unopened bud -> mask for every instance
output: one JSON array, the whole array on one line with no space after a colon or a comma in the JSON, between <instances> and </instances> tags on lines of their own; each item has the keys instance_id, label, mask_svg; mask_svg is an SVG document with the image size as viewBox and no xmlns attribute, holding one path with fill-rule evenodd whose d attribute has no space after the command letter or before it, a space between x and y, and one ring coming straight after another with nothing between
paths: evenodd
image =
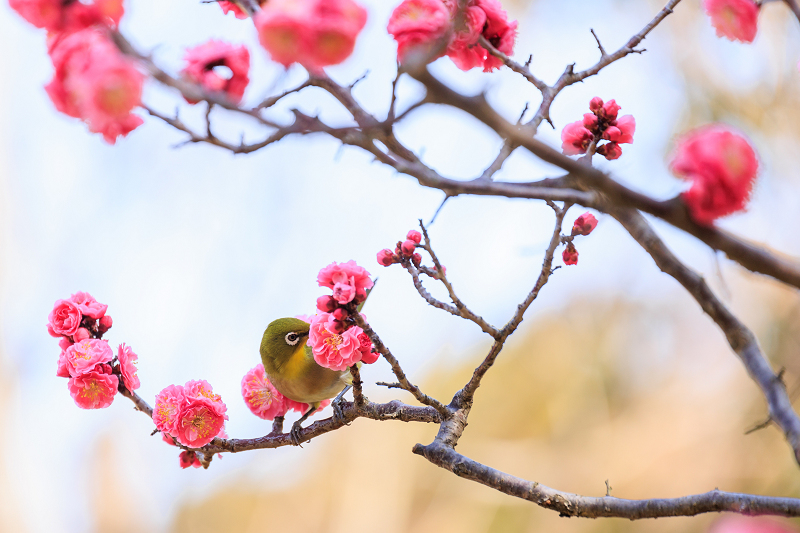
<instances>
[{"instance_id":1,"label":"unopened bud","mask_svg":"<svg viewBox=\"0 0 800 533\"><path fill-rule=\"evenodd\" d=\"M407 256L411 256L414 252L416 247L416 243L411 240L407 240L402 243L401 247L401 251L403 255Z\"/></svg>"},{"instance_id":2,"label":"unopened bud","mask_svg":"<svg viewBox=\"0 0 800 533\"><path fill-rule=\"evenodd\" d=\"M591 111L595 112L602 108L604 104L603 100L602 99L598 97L593 97L590 102L589 107Z\"/></svg>"},{"instance_id":3,"label":"unopened bud","mask_svg":"<svg viewBox=\"0 0 800 533\"><path fill-rule=\"evenodd\" d=\"M356 294L353 301L355 301L357 304L362 302L366 300L367 295L366 290L362 289L357 289Z\"/></svg>"},{"instance_id":4,"label":"unopened bud","mask_svg":"<svg viewBox=\"0 0 800 533\"><path fill-rule=\"evenodd\" d=\"M597 225L598 221L592 214L587 212L578 217L575 221L572 230L572 236L579 235L589 235Z\"/></svg>"},{"instance_id":5,"label":"unopened bud","mask_svg":"<svg viewBox=\"0 0 800 533\"><path fill-rule=\"evenodd\" d=\"M377 262L382 265L387 267L392 265L394 263L394 259L392 251L388 249L383 249L377 253Z\"/></svg>"},{"instance_id":6,"label":"unopened bud","mask_svg":"<svg viewBox=\"0 0 800 533\"><path fill-rule=\"evenodd\" d=\"M73 344L68 337L61 337L59 341L59 346L62 350L66 350L70 346Z\"/></svg>"},{"instance_id":7,"label":"unopened bud","mask_svg":"<svg viewBox=\"0 0 800 533\"><path fill-rule=\"evenodd\" d=\"M380 354L379 353L374 351L371 351L365 354L362 354L362 357L361 361L365 364L371 364L375 363L378 359Z\"/></svg>"},{"instance_id":8,"label":"unopened bud","mask_svg":"<svg viewBox=\"0 0 800 533\"><path fill-rule=\"evenodd\" d=\"M606 119L612 121L617 119L618 112L621 108L613 99L604 104L602 110L602 114Z\"/></svg>"},{"instance_id":9,"label":"unopened bud","mask_svg":"<svg viewBox=\"0 0 800 533\"><path fill-rule=\"evenodd\" d=\"M567 265L576 265L578 262L578 253L573 244L569 243L565 249L562 254L562 258L566 266Z\"/></svg>"},{"instance_id":10,"label":"unopened bud","mask_svg":"<svg viewBox=\"0 0 800 533\"><path fill-rule=\"evenodd\" d=\"M596 149L596 153L603 156L608 160L614 160L619 158L622 154L622 150L618 143L613 142L602 145Z\"/></svg>"},{"instance_id":11,"label":"unopened bud","mask_svg":"<svg viewBox=\"0 0 800 533\"><path fill-rule=\"evenodd\" d=\"M340 320L334 320L330 322L329 322L331 330L331 333L338 334L342 334L345 330L345 324Z\"/></svg>"},{"instance_id":12,"label":"unopened bud","mask_svg":"<svg viewBox=\"0 0 800 533\"><path fill-rule=\"evenodd\" d=\"M335 299L331 296L320 296L316 301L316 305L318 310L322 312L331 312L337 308L337 303Z\"/></svg>"},{"instance_id":13,"label":"unopened bud","mask_svg":"<svg viewBox=\"0 0 800 533\"><path fill-rule=\"evenodd\" d=\"M421 237L422 239L421 233L415 230L410 230L407 235L405 239L413 241L418 245L421 241Z\"/></svg>"},{"instance_id":14,"label":"unopened bud","mask_svg":"<svg viewBox=\"0 0 800 533\"><path fill-rule=\"evenodd\" d=\"M583 126L593 132L596 131L598 124L598 118L595 114L591 113L585 113L583 120Z\"/></svg>"},{"instance_id":15,"label":"unopened bud","mask_svg":"<svg viewBox=\"0 0 800 533\"><path fill-rule=\"evenodd\" d=\"M113 321L111 317L106 315L101 317L99 321L98 328L100 333L104 333L110 329L113 325Z\"/></svg>"},{"instance_id":16,"label":"unopened bud","mask_svg":"<svg viewBox=\"0 0 800 533\"><path fill-rule=\"evenodd\" d=\"M332 313L334 318L339 321L343 321L345 319L349 316L347 311L345 309L341 308L337 308Z\"/></svg>"},{"instance_id":17,"label":"unopened bud","mask_svg":"<svg viewBox=\"0 0 800 533\"><path fill-rule=\"evenodd\" d=\"M75 343L80 342L86 339L90 338L90 333L86 328L80 327L73 336L73 339Z\"/></svg>"},{"instance_id":18,"label":"unopened bud","mask_svg":"<svg viewBox=\"0 0 800 533\"><path fill-rule=\"evenodd\" d=\"M417 267L419 267L421 263L422 257L419 253L414 253L412 256L412 260L413 264Z\"/></svg>"}]
</instances>

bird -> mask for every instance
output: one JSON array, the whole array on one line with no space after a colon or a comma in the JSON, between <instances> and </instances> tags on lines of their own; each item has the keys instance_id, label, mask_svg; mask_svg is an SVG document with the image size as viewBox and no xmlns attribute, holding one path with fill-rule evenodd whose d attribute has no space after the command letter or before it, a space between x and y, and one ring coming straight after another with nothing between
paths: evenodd
<instances>
[{"instance_id":1,"label":"bird","mask_svg":"<svg viewBox=\"0 0 800 533\"><path fill-rule=\"evenodd\" d=\"M270 322L263 335L260 347L262 363L271 383L278 391L289 399L310 405L308 411L297 421L293 424L290 434L293 444L299 445L302 423L318 409L323 400L333 398L334 418L344 419L340 403L343 396L352 386L352 376L349 370L337 371L320 366L314 359L311 347L307 343L311 324L297 318L280 318Z\"/></svg>"}]
</instances>

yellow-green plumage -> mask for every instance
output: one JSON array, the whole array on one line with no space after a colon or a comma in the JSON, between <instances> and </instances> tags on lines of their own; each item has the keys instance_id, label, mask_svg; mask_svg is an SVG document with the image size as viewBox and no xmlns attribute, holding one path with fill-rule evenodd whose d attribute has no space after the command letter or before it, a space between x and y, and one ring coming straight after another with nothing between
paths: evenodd
<instances>
[{"instance_id":1,"label":"yellow-green plumage","mask_svg":"<svg viewBox=\"0 0 800 533\"><path fill-rule=\"evenodd\" d=\"M317 364L307 343L310 325L302 320L293 318L281 318L270 323L263 335L260 348L262 362L272 384L285 396L295 401L309 404L312 407L317 408L321 401L332 398L353 381L349 371L336 371L325 368Z\"/></svg>"}]
</instances>

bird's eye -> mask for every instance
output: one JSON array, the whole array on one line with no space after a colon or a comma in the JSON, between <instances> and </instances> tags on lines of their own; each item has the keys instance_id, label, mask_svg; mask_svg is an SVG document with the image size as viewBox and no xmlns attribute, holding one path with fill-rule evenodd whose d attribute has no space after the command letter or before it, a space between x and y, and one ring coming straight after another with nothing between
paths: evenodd
<instances>
[{"instance_id":1,"label":"bird's eye","mask_svg":"<svg viewBox=\"0 0 800 533\"><path fill-rule=\"evenodd\" d=\"M287 344L293 346L297 344L300 338L298 334L294 332L290 332L285 336L285 340Z\"/></svg>"}]
</instances>

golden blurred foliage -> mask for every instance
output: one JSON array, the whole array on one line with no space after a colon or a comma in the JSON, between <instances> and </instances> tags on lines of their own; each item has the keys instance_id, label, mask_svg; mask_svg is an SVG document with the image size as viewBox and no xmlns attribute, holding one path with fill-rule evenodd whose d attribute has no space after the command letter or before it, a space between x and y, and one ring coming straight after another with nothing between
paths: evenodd
<instances>
[{"instance_id":1,"label":"golden blurred foliage","mask_svg":"<svg viewBox=\"0 0 800 533\"><path fill-rule=\"evenodd\" d=\"M680 295L663 302L645 302L600 296L568 302L560 311L532 319L501 355L479 391L459 451L479 462L558 489L585 495L604 495L608 479L612 495L624 498L673 497L715 489L797 497L800 491L797 468L780 432L772 427L744 436L744 430L765 418L765 402L720 334L691 300ZM429 443L435 434L435 426L358 420L352 426L318 438L313 450L292 449L307 462L296 479L269 480L233 479L201 501L187 501L177 512L172 531L184 533L231 531L476 533L553 531L576 532L602 531L705 532L716 515L633 522L617 519L570 519L457 477L410 453L415 442ZM777 364L793 361L785 379L796 380L796 331L800 323L797 295L766 280L734 277L734 309L768 339L765 346ZM466 362L443 361L422 385L425 391L446 399L467 380L479 357L477 353Z\"/></svg>"}]
</instances>

